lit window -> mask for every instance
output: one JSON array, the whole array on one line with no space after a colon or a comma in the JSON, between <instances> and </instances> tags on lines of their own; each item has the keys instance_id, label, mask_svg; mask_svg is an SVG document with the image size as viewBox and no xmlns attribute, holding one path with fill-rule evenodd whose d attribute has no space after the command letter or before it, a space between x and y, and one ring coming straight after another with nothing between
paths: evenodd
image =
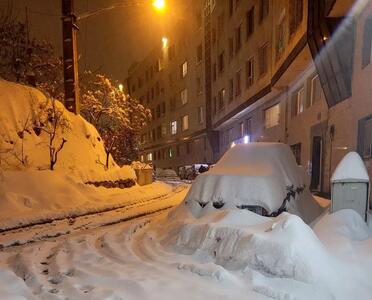
<instances>
[{"instance_id":1,"label":"lit window","mask_svg":"<svg viewBox=\"0 0 372 300\"><path fill-rule=\"evenodd\" d=\"M198 118L199 124L202 124L204 121L204 113L203 108L204 107L200 106L198 108Z\"/></svg>"},{"instance_id":2,"label":"lit window","mask_svg":"<svg viewBox=\"0 0 372 300\"><path fill-rule=\"evenodd\" d=\"M181 68L181 77L184 78L186 77L188 70L188 65L186 60L182 65Z\"/></svg>"},{"instance_id":3,"label":"lit window","mask_svg":"<svg viewBox=\"0 0 372 300\"><path fill-rule=\"evenodd\" d=\"M303 112L304 111L305 101L305 92L304 87L301 87L298 91L294 93L292 103L292 117L296 116Z\"/></svg>"},{"instance_id":4,"label":"lit window","mask_svg":"<svg viewBox=\"0 0 372 300\"><path fill-rule=\"evenodd\" d=\"M147 156L147 161L151 162L153 159L153 154L152 153L148 153Z\"/></svg>"},{"instance_id":5,"label":"lit window","mask_svg":"<svg viewBox=\"0 0 372 300\"><path fill-rule=\"evenodd\" d=\"M252 58L246 62L246 88L248 88L252 86L254 81L254 59Z\"/></svg>"},{"instance_id":6,"label":"lit window","mask_svg":"<svg viewBox=\"0 0 372 300\"><path fill-rule=\"evenodd\" d=\"M182 105L185 105L188 101L188 94L187 89L185 89L181 91L181 101Z\"/></svg>"},{"instance_id":7,"label":"lit window","mask_svg":"<svg viewBox=\"0 0 372 300\"><path fill-rule=\"evenodd\" d=\"M310 101L310 105L312 105L316 102L321 99L322 94L322 90L320 82L319 77L320 76L316 75L311 79L311 90Z\"/></svg>"},{"instance_id":8,"label":"lit window","mask_svg":"<svg viewBox=\"0 0 372 300\"><path fill-rule=\"evenodd\" d=\"M169 147L168 150L168 154L169 158L173 158L174 154L173 152L173 148L171 147Z\"/></svg>"},{"instance_id":9,"label":"lit window","mask_svg":"<svg viewBox=\"0 0 372 300\"><path fill-rule=\"evenodd\" d=\"M279 117L280 113L279 104L277 104L269 108L264 111L265 123L265 127L266 129L271 128L278 125L279 123Z\"/></svg>"},{"instance_id":10,"label":"lit window","mask_svg":"<svg viewBox=\"0 0 372 300\"><path fill-rule=\"evenodd\" d=\"M189 117L190 116L186 115L182 117L182 130L185 131L189 129Z\"/></svg>"},{"instance_id":11,"label":"lit window","mask_svg":"<svg viewBox=\"0 0 372 300\"><path fill-rule=\"evenodd\" d=\"M161 127L161 137L165 137L167 133L167 126L164 124L162 124Z\"/></svg>"},{"instance_id":12,"label":"lit window","mask_svg":"<svg viewBox=\"0 0 372 300\"><path fill-rule=\"evenodd\" d=\"M173 135L177 134L177 121L172 121L170 125L171 129L171 134Z\"/></svg>"}]
</instances>

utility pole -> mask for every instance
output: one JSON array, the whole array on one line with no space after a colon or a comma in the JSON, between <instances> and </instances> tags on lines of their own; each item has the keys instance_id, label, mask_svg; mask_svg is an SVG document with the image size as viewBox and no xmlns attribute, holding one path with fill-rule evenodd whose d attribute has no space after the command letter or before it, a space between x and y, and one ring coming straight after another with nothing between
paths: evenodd
<instances>
[{"instance_id":1,"label":"utility pole","mask_svg":"<svg viewBox=\"0 0 372 300\"><path fill-rule=\"evenodd\" d=\"M77 32L79 29L76 23L77 19L76 15L74 13L74 0L62 0L62 18L63 40L63 57L64 79L64 84L65 96L64 103L67 110L76 114L80 114L80 98L78 76L78 67L77 44Z\"/></svg>"}]
</instances>

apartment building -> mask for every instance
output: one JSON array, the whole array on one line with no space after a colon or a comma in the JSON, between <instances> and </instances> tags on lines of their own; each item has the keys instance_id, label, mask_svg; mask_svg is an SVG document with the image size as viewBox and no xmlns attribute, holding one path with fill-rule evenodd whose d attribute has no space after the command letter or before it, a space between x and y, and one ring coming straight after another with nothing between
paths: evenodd
<instances>
[{"instance_id":1,"label":"apartment building","mask_svg":"<svg viewBox=\"0 0 372 300\"><path fill-rule=\"evenodd\" d=\"M202 49L202 63L192 62L193 50L178 58L174 68L179 69L183 61L191 62L188 67L196 71L185 80L193 94L186 110L197 116L198 107L203 106L203 124L190 126L189 135L178 132L175 138L157 142L144 149L153 155L154 164L164 167L171 167L176 170L178 166L200 162L216 162L233 144L265 141L286 143L290 145L299 164L303 166L310 176L312 189L329 193L331 175L338 163L347 152L356 149L363 157L371 174L372 86L367 82L371 75L371 42L372 38L371 5L368 1L334 0L249 0L209 0L204 2L202 25L198 30L193 30L188 49ZM193 156L186 153L186 158L170 158L157 162L158 155L153 149L190 142L200 140L202 145ZM179 114L173 119L179 119L186 113L181 106L176 109ZM173 120L171 116L167 115L165 125ZM192 92L201 86L200 93ZM155 119L152 128L159 126ZM349 13L354 4L353 14Z\"/></svg>"},{"instance_id":2,"label":"apartment building","mask_svg":"<svg viewBox=\"0 0 372 300\"><path fill-rule=\"evenodd\" d=\"M203 41L204 37L203 18L203 1L192 0L183 8L187 10L187 18L183 18L167 29L167 33L157 47L142 61L132 66L127 80L128 92L152 111L152 122L142 134L141 160L153 163L156 168L172 168L178 171L178 167L198 163L213 163L209 154L211 150L206 138L206 123L204 93L204 64Z\"/></svg>"}]
</instances>

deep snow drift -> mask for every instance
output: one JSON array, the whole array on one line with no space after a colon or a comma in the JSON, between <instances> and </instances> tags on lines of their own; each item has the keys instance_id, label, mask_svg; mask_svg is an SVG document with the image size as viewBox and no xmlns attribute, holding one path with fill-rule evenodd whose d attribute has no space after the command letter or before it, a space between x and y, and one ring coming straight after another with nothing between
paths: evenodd
<instances>
[{"instance_id":1,"label":"deep snow drift","mask_svg":"<svg viewBox=\"0 0 372 300\"><path fill-rule=\"evenodd\" d=\"M287 204L287 211L298 215L308 223L320 215L321 209L314 199L309 190L309 179L302 168L298 166L288 145L277 143L252 143L245 145L238 145L227 151L217 164L209 171L198 176L192 186L185 202L193 214L204 213L201 209L194 210L195 203L207 209L209 204L231 208L232 207L258 206L262 207L270 214L278 210L282 205L285 198L289 200Z\"/></svg>"},{"instance_id":2,"label":"deep snow drift","mask_svg":"<svg viewBox=\"0 0 372 300\"><path fill-rule=\"evenodd\" d=\"M372 246L371 231L359 215L353 210L344 210L331 215L325 214L316 221L314 231L297 216L285 212L274 218L263 217L247 210L231 209L219 210L210 205L205 212L196 216L183 204L171 212L166 220L167 230L163 224L159 226L159 234L163 247L169 251L192 257L194 264L181 268L190 270L207 268L207 265L216 264L233 273L243 277L252 284L254 291L274 299L346 299L368 299L372 292L372 285L369 280L372 273Z\"/></svg>"}]
</instances>

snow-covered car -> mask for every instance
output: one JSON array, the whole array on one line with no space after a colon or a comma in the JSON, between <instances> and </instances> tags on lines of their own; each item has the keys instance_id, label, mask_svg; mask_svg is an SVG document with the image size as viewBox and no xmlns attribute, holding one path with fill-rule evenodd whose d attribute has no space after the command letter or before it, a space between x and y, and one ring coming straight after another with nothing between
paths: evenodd
<instances>
[{"instance_id":1,"label":"snow-covered car","mask_svg":"<svg viewBox=\"0 0 372 300\"><path fill-rule=\"evenodd\" d=\"M251 143L236 146L227 151L217 164L207 172L199 175L193 184L185 200L186 204L194 207L193 203L198 203L201 208L211 205L215 208L229 208L233 207L251 210L262 215L275 216L285 211L301 216L307 223L312 221L321 213L321 209L309 191L309 179L303 168L297 165L295 158L289 146L281 143Z\"/></svg>"}]
</instances>

